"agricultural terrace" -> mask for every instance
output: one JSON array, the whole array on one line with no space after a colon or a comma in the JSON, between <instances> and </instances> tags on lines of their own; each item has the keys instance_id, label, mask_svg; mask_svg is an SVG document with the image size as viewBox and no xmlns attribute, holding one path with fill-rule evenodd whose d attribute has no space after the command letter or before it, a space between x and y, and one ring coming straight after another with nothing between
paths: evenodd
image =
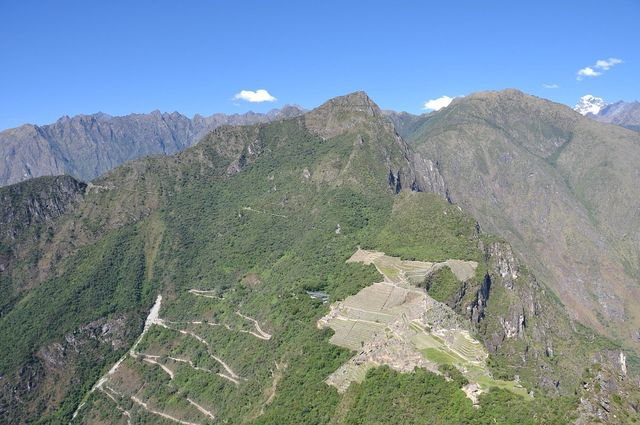
<instances>
[{"instance_id":1,"label":"agricultural terrace","mask_svg":"<svg viewBox=\"0 0 640 425\"><path fill-rule=\"evenodd\" d=\"M418 366L437 373L442 365L453 366L461 372L477 390L476 394L495 386L507 389L525 396L527 391L516 382L493 379L486 365L488 354L482 344L471 336L470 332L462 326L441 328L429 318L454 313L449 307L431 298L424 289L416 287L430 274L445 266L449 267L459 281L473 278L477 262L451 259L437 263L417 261L406 261L377 252L358 249L348 261L374 265L384 278L382 282L374 283L342 301L331 305L329 314L319 320L318 327L331 327L336 332L330 339L331 343L354 350L357 354L326 379L328 383L343 393L352 382L362 382L369 368L385 364L400 372L411 372Z\"/></svg>"}]
</instances>

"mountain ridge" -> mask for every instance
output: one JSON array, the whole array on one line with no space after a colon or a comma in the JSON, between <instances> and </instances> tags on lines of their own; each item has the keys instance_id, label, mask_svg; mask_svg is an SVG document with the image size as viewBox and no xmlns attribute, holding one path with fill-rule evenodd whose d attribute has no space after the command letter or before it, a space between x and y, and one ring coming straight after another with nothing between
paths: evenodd
<instances>
[{"instance_id":1,"label":"mountain ridge","mask_svg":"<svg viewBox=\"0 0 640 425\"><path fill-rule=\"evenodd\" d=\"M640 131L640 101L629 102L621 101L609 104L600 110L598 114L592 117L593 118L598 121L617 125L631 129L631 130Z\"/></svg>"},{"instance_id":2,"label":"mountain ridge","mask_svg":"<svg viewBox=\"0 0 640 425\"><path fill-rule=\"evenodd\" d=\"M101 112L89 115L63 116L53 123L41 126L27 124L0 132L0 157L5 158L0 164L0 186L18 182L32 177L67 174L84 181L88 181L124 162L142 156L158 154L172 154L194 144L208 132L221 125L243 125L270 121L299 115L303 110L297 106L287 105L281 109L275 109L263 114L250 112L243 114L214 114L206 117L197 114L191 119L177 112L163 113L157 110L147 114L132 114L124 116L111 116Z\"/></svg>"}]
</instances>

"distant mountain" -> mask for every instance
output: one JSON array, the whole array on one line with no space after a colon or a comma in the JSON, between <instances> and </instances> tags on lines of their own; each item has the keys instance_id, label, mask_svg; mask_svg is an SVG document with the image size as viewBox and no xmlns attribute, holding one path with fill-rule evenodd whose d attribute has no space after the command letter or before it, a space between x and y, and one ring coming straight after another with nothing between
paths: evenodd
<instances>
[{"instance_id":1,"label":"distant mountain","mask_svg":"<svg viewBox=\"0 0 640 425\"><path fill-rule=\"evenodd\" d=\"M575 105L574 110L583 115L594 114L592 115L596 115L608 104L601 98L588 94L581 97L577 104Z\"/></svg>"},{"instance_id":2,"label":"distant mountain","mask_svg":"<svg viewBox=\"0 0 640 425\"><path fill-rule=\"evenodd\" d=\"M620 101L609 105L608 105L600 110L598 114L592 117L598 121L619 125L636 131L640 131L640 102L626 102Z\"/></svg>"},{"instance_id":3,"label":"distant mountain","mask_svg":"<svg viewBox=\"0 0 640 425\"><path fill-rule=\"evenodd\" d=\"M579 102L575 105L574 110L581 114L598 121L617 125L637 131L640 131L640 102L629 102L619 101L615 103L609 104L601 98L590 95L585 95L580 98Z\"/></svg>"},{"instance_id":4,"label":"distant mountain","mask_svg":"<svg viewBox=\"0 0 640 425\"><path fill-rule=\"evenodd\" d=\"M406 112L398 112L390 110L383 110L382 113L393 123L396 130L400 136L404 137L412 132L416 130L416 128L424 122L425 117L429 115L429 113L420 115L416 115Z\"/></svg>"},{"instance_id":5,"label":"distant mountain","mask_svg":"<svg viewBox=\"0 0 640 425\"><path fill-rule=\"evenodd\" d=\"M210 131L222 125L244 125L268 122L300 115L304 111L296 106L286 106L281 109L275 109L265 114L250 112L243 114L215 114L208 117L197 115L191 119L177 112L169 113L155 112L115 117L102 113L61 118L53 124L40 126L29 124L0 132L0 187L38 176L67 174L84 181L88 181L127 161L144 156L156 154L173 154L191 146Z\"/></svg>"}]
</instances>

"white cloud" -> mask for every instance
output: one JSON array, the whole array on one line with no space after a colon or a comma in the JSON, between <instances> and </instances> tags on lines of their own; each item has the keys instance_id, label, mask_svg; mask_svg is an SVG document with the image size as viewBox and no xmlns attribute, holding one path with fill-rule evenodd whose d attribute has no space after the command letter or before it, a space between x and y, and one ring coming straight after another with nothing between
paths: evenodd
<instances>
[{"instance_id":1,"label":"white cloud","mask_svg":"<svg viewBox=\"0 0 640 425\"><path fill-rule=\"evenodd\" d=\"M602 72L596 71L591 67L586 67L584 68L579 70L577 75L579 80L583 77L594 77L602 75Z\"/></svg>"},{"instance_id":2,"label":"white cloud","mask_svg":"<svg viewBox=\"0 0 640 425\"><path fill-rule=\"evenodd\" d=\"M235 100L243 100L254 103L265 102L272 102L278 100L267 91L268 90L263 89L259 89L255 91L247 90L243 90L236 94L234 97Z\"/></svg>"},{"instance_id":3,"label":"white cloud","mask_svg":"<svg viewBox=\"0 0 640 425\"><path fill-rule=\"evenodd\" d=\"M557 84L543 84L542 86L547 89L556 89L561 87Z\"/></svg>"},{"instance_id":4,"label":"white cloud","mask_svg":"<svg viewBox=\"0 0 640 425\"><path fill-rule=\"evenodd\" d=\"M615 58L610 58L607 60L598 60L596 63L595 67L604 70L608 70L613 66L622 63L622 60Z\"/></svg>"},{"instance_id":5,"label":"white cloud","mask_svg":"<svg viewBox=\"0 0 640 425\"><path fill-rule=\"evenodd\" d=\"M610 59L598 60L596 61L595 65L586 67L581 69L577 72L577 80L581 80L585 77L596 77L602 75L606 71L607 71L615 65L623 63L623 61L617 58L608 58Z\"/></svg>"},{"instance_id":6,"label":"white cloud","mask_svg":"<svg viewBox=\"0 0 640 425\"><path fill-rule=\"evenodd\" d=\"M454 98L452 98L448 96L442 96L436 99L434 99L428 100L428 101L424 103L424 109L429 110L434 110L436 111L441 109L447 106L451 103Z\"/></svg>"}]
</instances>

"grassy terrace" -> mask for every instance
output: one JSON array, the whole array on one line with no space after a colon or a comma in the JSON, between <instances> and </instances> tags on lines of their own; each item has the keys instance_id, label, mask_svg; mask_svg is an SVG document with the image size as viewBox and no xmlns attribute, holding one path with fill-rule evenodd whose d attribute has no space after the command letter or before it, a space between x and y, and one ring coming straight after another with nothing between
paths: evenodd
<instances>
[{"instance_id":1,"label":"grassy terrace","mask_svg":"<svg viewBox=\"0 0 640 425\"><path fill-rule=\"evenodd\" d=\"M433 371L444 365L454 366L472 383L476 383L484 393L494 386L528 397L526 389L516 382L497 380L492 377L486 365L487 353L483 345L472 337L468 331L460 327L438 329L425 319L424 311L430 309L449 309L444 305L434 300L422 289L414 286L436 271L448 266L456 277L463 279L473 276L477 263L471 261L449 260L440 263L405 261L376 252L359 249L348 261L374 265L384 277L384 282L374 283L333 306L331 313L320 321L321 325L330 326L335 332L330 341L335 344L356 351L357 355L327 379L327 383L335 386L341 391L345 391L351 382L362 382L368 369L383 362L400 371L410 370L414 367L424 367Z\"/></svg>"}]
</instances>

